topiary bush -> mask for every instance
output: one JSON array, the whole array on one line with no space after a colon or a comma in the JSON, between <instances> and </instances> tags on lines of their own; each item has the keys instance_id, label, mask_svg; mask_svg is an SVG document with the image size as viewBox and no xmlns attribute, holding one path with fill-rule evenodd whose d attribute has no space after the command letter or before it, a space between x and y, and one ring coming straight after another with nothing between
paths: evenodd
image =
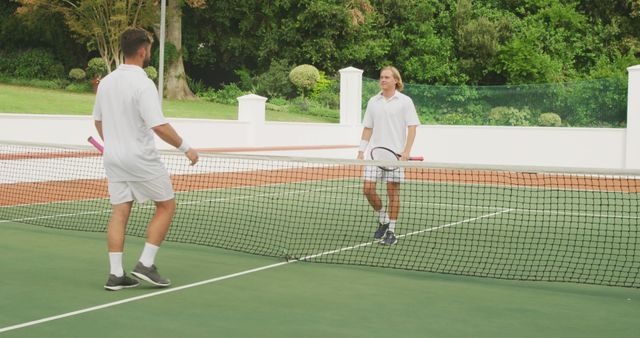
<instances>
[{"instance_id":1,"label":"topiary bush","mask_svg":"<svg viewBox=\"0 0 640 338\"><path fill-rule=\"evenodd\" d=\"M68 75L71 79L77 82L79 82L85 79L86 79L86 75L85 71L79 68L74 68L72 69L71 69Z\"/></svg>"},{"instance_id":2,"label":"topiary bush","mask_svg":"<svg viewBox=\"0 0 640 338\"><path fill-rule=\"evenodd\" d=\"M527 107L520 109L513 107L508 107L501 106L492 108L488 116L488 121L490 125L515 126L528 126L531 115L531 113Z\"/></svg>"},{"instance_id":3,"label":"topiary bush","mask_svg":"<svg viewBox=\"0 0 640 338\"><path fill-rule=\"evenodd\" d=\"M92 58L88 63L86 71L86 73L89 79L94 79L100 77L102 77L107 74L108 70L105 61L101 58Z\"/></svg>"},{"instance_id":4,"label":"topiary bush","mask_svg":"<svg viewBox=\"0 0 640 338\"><path fill-rule=\"evenodd\" d=\"M314 88L316 84L320 79L320 74L317 68L311 65L304 64L293 68L289 74L289 78L292 83L296 86L303 97L305 96L305 92L309 91Z\"/></svg>"},{"instance_id":5,"label":"topiary bush","mask_svg":"<svg viewBox=\"0 0 640 338\"><path fill-rule=\"evenodd\" d=\"M562 120L561 118L558 114L554 113L544 113L539 116L538 121L539 126L543 126L558 127L562 125Z\"/></svg>"}]
</instances>

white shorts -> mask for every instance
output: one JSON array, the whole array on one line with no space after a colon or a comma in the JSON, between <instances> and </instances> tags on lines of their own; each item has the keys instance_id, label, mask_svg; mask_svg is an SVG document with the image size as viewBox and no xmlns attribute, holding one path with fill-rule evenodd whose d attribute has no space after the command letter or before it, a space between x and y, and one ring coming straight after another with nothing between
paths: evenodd
<instances>
[{"instance_id":1,"label":"white shorts","mask_svg":"<svg viewBox=\"0 0 640 338\"><path fill-rule=\"evenodd\" d=\"M134 181L112 182L107 183L110 196L110 200L113 205L129 202L135 200L140 203L144 203L148 200L159 201L165 201L173 199L175 196L170 178L167 176L159 176L161 177L146 181Z\"/></svg>"},{"instance_id":2,"label":"white shorts","mask_svg":"<svg viewBox=\"0 0 640 338\"><path fill-rule=\"evenodd\" d=\"M391 171L387 171L383 170L377 166L365 166L364 171L364 181L386 182L401 183L404 181L404 168L399 168L395 170Z\"/></svg>"}]
</instances>

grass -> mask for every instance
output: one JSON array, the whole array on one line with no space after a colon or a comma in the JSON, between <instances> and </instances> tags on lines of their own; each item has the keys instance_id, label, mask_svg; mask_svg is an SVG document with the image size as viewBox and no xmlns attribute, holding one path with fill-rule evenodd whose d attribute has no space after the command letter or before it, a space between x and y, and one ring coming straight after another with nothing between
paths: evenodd
<instances>
[{"instance_id":1,"label":"grass","mask_svg":"<svg viewBox=\"0 0 640 338\"><path fill-rule=\"evenodd\" d=\"M90 115L94 104L95 95L91 93L72 93L64 90L48 89L2 84L0 84L0 113L33 114L66 115ZM237 120L237 105L227 105L198 100L188 101L164 100L164 113L166 117L233 120ZM329 123L332 119L320 117L295 114L284 111L279 111L267 109L266 114L267 121L303 122L322 123Z\"/></svg>"}]
</instances>

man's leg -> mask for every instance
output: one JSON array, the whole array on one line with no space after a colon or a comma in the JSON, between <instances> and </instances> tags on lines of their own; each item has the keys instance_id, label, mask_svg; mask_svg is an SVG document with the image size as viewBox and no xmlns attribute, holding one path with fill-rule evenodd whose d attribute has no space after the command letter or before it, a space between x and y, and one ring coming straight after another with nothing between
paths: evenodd
<instances>
[{"instance_id":1,"label":"man's leg","mask_svg":"<svg viewBox=\"0 0 640 338\"><path fill-rule=\"evenodd\" d=\"M147 281L158 286L166 286L170 285L170 281L160 276L155 265L155 257L160 246L167 234L176 209L176 204L175 199L170 199L172 200L155 202L156 206L156 211L147 228L147 240L139 261L132 273L137 277Z\"/></svg>"},{"instance_id":2,"label":"man's leg","mask_svg":"<svg viewBox=\"0 0 640 338\"><path fill-rule=\"evenodd\" d=\"M126 288L136 287L140 282L125 276L122 262L126 227L130 214L133 201L112 205L112 214L107 226L107 241L110 265L110 276L105 285L105 289L114 291Z\"/></svg>"},{"instance_id":3,"label":"man's leg","mask_svg":"<svg viewBox=\"0 0 640 338\"><path fill-rule=\"evenodd\" d=\"M390 225L389 230L393 232L395 228L395 224L398 218L400 209L400 198L399 194L400 188L400 183L394 182L387 182L387 192L389 200L389 211Z\"/></svg>"},{"instance_id":4,"label":"man's leg","mask_svg":"<svg viewBox=\"0 0 640 338\"><path fill-rule=\"evenodd\" d=\"M123 275L122 261L122 257L124 246L126 226L129 218L133 202L132 201L112 206L112 214L107 226L107 238L108 250L110 258L111 268L111 273L119 277Z\"/></svg>"},{"instance_id":5,"label":"man's leg","mask_svg":"<svg viewBox=\"0 0 640 338\"><path fill-rule=\"evenodd\" d=\"M369 203L373 208L376 212L382 209L382 203L376 191L376 181L365 181L364 183L364 187L363 192L367 199Z\"/></svg>"},{"instance_id":6,"label":"man's leg","mask_svg":"<svg viewBox=\"0 0 640 338\"><path fill-rule=\"evenodd\" d=\"M387 191L389 202L389 216L390 220L388 229L381 243L382 244L390 245L394 244L398 241L395 236L395 228L397 220L399 215L400 207L400 198L399 194L400 188L400 183L396 182L387 182Z\"/></svg>"},{"instance_id":7,"label":"man's leg","mask_svg":"<svg viewBox=\"0 0 640 338\"><path fill-rule=\"evenodd\" d=\"M174 198L170 200L166 201L155 202L156 206L156 211L147 228L147 242L156 246L160 246L166 235L176 210L176 203Z\"/></svg>"},{"instance_id":8,"label":"man's leg","mask_svg":"<svg viewBox=\"0 0 640 338\"><path fill-rule=\"evenodd\" d=\"M363 192L372 208L374 209L374 213L378 219L378 227L374 235L374 239L379 239L383 237L387 230L389 223L389 217L387 213L383 207L382 202L379 196L376 191L376 181L371 181L365 180Z\"/></svg>"}]
</instances>

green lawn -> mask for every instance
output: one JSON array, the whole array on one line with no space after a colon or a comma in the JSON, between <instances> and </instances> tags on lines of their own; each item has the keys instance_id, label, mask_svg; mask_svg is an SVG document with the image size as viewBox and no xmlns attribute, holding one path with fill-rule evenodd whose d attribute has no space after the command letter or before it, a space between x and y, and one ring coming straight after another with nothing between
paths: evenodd
<instances>
[{"instance_id":1,"label":"green lawn","mask_svg":"<svg viewBox=\"0 0 640 338\"><path fill-rule=\"evenodd\" d=\"M73 93L66 91L0 84L0 113L37 114L68 115L91 115L95 95L90 93ZM235 120L237 116L237 105L226 105L199 100L189 101L164 100L164 112L166 117ZM328 119L319 117L295 114L279 111L267 110L266 117L268 121L309 122L332 122Z\"/></svg>"}]
</instances>

